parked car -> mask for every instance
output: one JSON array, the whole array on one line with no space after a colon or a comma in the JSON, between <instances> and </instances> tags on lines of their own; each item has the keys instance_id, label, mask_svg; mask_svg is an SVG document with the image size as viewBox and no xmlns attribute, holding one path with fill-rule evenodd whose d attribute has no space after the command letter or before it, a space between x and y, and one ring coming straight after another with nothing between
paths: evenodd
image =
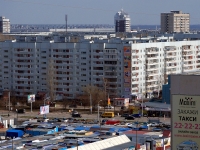
<instances>
[{"instance_id":1,"label":"parked car","mask_svg":"<svg viewBox=\"0 0 200 150\"><path fill-rule=\"evenodd\" d=\"M59 118L54 118L50 120L48 120L49 123L62 122Z\"/></svg>"},{"instance_id":2,"label":"parked car","mask_svg":"<svg viewBox=\"0 0 200 150\"><path fill-rule=\"evenodd\" d=\"M72 117L77 118L81 118L82 117L81 114L72 114Z\"/></svg>"},{"instance_id":3,"label":"parked car","mask_svg":"<svg viewBox=\"0 0 200 150\"><path fill-rule=\"evenodd\" d=\"M153 122L148 124L152 127L160 126L159 125L159 124L155 122Z\"/></svg>"},{"instance_id":4,"label":"parked car","mask_svg":"<svg viewBox=\"0 0 200 150\"><path fill-rule=\"evenodd\" d=\"M104 123L107 125L115 125L120 124L120 121L118 120L108 120Z\"/></svg>"},{"instance_id":5,"label":"parked car","mask_svg":"<svg viewBox=\"0 0 200 150\"><path fill-rule=\"evenodd\" d=\"M104 125L107 120L105 119L104 118L101 122L102 125Z\"/></svg>"},{"instance_id":6,"label":"parked car","mask_svg":"<svg viewBox=\"0 0 200 150\"><path fill-rule=\"evenodd\" d=\"M114 107L112 106L106 106L105 109L114 109Z\"/></svg>"},{"instance_id":7,"label":"parked car","mask_svg":"<svg viewBox=\"0 0 200 150\"><path fill-rule=\"evenodd\" d=\"M134 120L136 118L130 115L126 117L125 118L125 119L130 120Z\"/></svg>"},{"instance_id":8,"label":"parked car","mask_svg":"<svg viewBox=\"0 0 200 150\"><path fill-rule=\"evenodd\" d=\"M159 132L163 130L160 128L153 128L152 131L155 132Z\"/></svg>"},{"instance_id":9,"label":"parked car","mask_svg":"<svg viewBox=\"0 0 200 150\"><path fill-rule=\"evenodd\" d=\"M132 116L136 118L141 118L141 115L139 114L133 114Z\"/></svg>"},{"instance_id":10,"label":"parked car","mask_svg":"<svg viewBox=\"0 0 200 150\"><path fill-rule=\"evenodd\" d=\"M25 109L19 109L18 108L17 113L25 113Z\"/></svg>"},{"instance_id":11,"label":"parked car","mask_svg":"<svg viewBox=\"0 0 200 150\"><path fill-rule=\"evenodd\" d=\"M138 126L136 124L132 123L126 123L125 125L130 128L136 128Z\"/></svg>"},{"instance_id":12,"label":"parked car","mask_svg":"<svg viewBox=\"0 0 200 150\"><path fill-rule=\"evenodd\" d=\"M74 118L67 118L68 122L72 123L74 120Z\"/></svg>"},{"instance_id":13,"label":"parked car","mask_svg":"<svg viewBox=\"0 0 200 150\"><path fill-rule=\"evenodd\" d=\"M101 117L104 118L113 118L115 116L114 113L115 112L105 112L101 114Z\"/></svg>"},{"instance_id":14,"label":"parked car","mask_svg":"<svg viewBox=\"0 0 200 150\"><path fill-rule=\"evenodd\" d=\"M78 111L75 111L75 110L70 113L74 114L78 114Z\"/></svg>"},{"instance_id":15,"label":"parked car","mask_svg":"<svg viewBox=\"0 0 200 150\"><path fill-rule=\"evenodd\" d=\"M126 117L130 115L127 113L125 113L120 116L122 117Z\"/></svg>"}]
</instances>

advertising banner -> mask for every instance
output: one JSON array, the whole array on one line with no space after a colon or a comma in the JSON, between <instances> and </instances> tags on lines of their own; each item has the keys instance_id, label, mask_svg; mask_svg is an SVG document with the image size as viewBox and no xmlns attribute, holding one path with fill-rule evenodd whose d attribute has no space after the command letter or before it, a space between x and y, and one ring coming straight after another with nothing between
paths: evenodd
<instances>
[{"instance_id":1,"label":"advertising banner","mask_svg":"<svg viewBox=\"0 0 200 150\"><path fill-rule=\"evenodd\" d=\"M110 98L108 98L108 105L112 104L110 102Z\"/></svg>"},{"instance_id":2,"label":"advertising banner","mask_svg":"<svg viewBox=\"0 0 200 150\"><path fill-rule=\"evenodd\" d=\"M178 150L187 149L198 150L200 147L200 117L199 112L200 100L200 96L180 95L172 95L172 101L171 99L172 107L172 123L172 150Z\"/></svg>"},{"instance_id":3,"label":"advertising banner","mask_svg":"<svg viewBox=\"0 0 200 150\"><path fill-rule=\"evenodd\" d=\"M45 105L47 106L40 106L40 113L41 115L46 114L50 113L49 112L49 105Z\"/></svg>"},{"instance_id":4,"label":"advertising banner","mask_svg":"<svg viewBox=\"0 0 200 150\"><path fill-rule=\"evenodd\" d=\"M127 98L128 95L129 97L131 93L131 47L129 46L124 46L123 50L124 52L124 87L125 91L124 92Z\"/></svg>"},{"instance_id":5,"label":"advertising banner","mask_svg":"<svg viewBox=\"0 0 200 150\"><path fill-rule=\"evenodd\" d=\"M36 102L35 101L35 94L30 94L32 95L28 95L28 103Z\"/></svg>"}]
</instances>

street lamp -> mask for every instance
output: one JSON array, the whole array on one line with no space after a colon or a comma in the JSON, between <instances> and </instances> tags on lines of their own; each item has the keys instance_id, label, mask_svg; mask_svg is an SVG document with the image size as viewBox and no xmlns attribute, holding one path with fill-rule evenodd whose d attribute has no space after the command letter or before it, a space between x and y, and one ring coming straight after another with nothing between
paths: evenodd
<instances>
[{"instance_id":1,"label":"street lamp","mask_svg":"<svg viewBox=\"0 0 200 150\"><path fill-rule=\"evenodd\" d=\"M102 100L101 99L98 103L98 121L100 125L99 114L99 104Z\"/></svg>"},{"instance_id":2,"label":"street lamp","mask_svg":"<svg viewBox=\"0 0 200 150\"><path fill-rule=\"evenodd\" d=\"M139 150L137 148L138 142L137 137L138 139L138 134L137 136L138 132L137 134L138 130L138 122L137 120L136 129L136 139L135 150Z\"/></svg>"},{"instance_id":3,"label":"street lamp","mask_svg":"<svg viewBox=\"0 0 200 150\"><path fill-rule=\"evenodd\" d=\"M16 109L17 117L16 125L18 125L18 109Z\"/></svg>"}]
</instances>

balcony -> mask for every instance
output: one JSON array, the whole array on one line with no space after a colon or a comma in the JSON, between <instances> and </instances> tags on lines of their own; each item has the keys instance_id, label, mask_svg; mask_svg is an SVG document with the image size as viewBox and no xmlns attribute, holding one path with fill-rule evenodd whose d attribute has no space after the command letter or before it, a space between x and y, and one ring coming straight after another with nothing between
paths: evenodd
<instances>
[{"instance_id":1,"label":"balcony","mask_svg":"<svg viewBox=\"0 0 200 150\"><path fill-rule=\"evenodd\" d=\"M194 69L193 66L189 66L187 67L183 67L183 70L186 71L190 71Z\"/></svg>"},{"instance_id":2,"label":"balcony","mask_svg":"<svg viewBox=\"0 0 200 150\"><path fill-rule=\"evenodd\" d=\"M159 54L147 54L147 60L152 59L157 59L158 55Z\"/></svg>"},{"instance_id":3,"label":"balcony","mask_svg":"<svg viewBox=\"0 0 200 150\"><path fill-rule=\"evenodd\" d=\"M193 56L185 56L183 57L184 61L189 61L193 60Z\"/></svg>"},{"instance_id":4,"label":"balcony","mask_svg":"<svg viewBox=\"0 0 200 150\"><path fill-rule=\"evenodd\" d=\"M138 87L132 87L132 92L134 89L134 91L138 90Z\"/></svg>"},{"instance_id":5,"label":"balcony","mask_svg":"<svg viewBox=\"0 0 200 150\"><path fill-rule=\"evenodd\" d=\"M171 52L176 51L176 47L174 46L166 46L165 49L166 53L170 53Z\"/></svg>"},{"instance_id":6,"label":"balcony","mask_svg":"<svg viewBox=\"0 0 200 150\"><path fill-rule=\"evenodd\" d=\"M187 52L183 53L183 56L189 56L193 55L193 52L191 51L189 52Z\"/></svg>"},{"instance_id":7,"label":"balcony","mask_svg":"<svg viewBox=\"0 0 200 150\"><path fill-rule=\"evenodd\" d=\"M195 59L200 60L200 56L199 55L195 57L197 58Z\"/></svg>"},{"instance_id":8,"label":"balcony","mask_svg":"<svg viewBox=\"0 0 200 150\"><path fill-rule=\"evenodd\" d=\"M159 65L153 65L155 66L147 67L146 70L147 71L150 72L148 71L158 70Z\"/></svg>"},{"instance_id":9,"label":"balcony","mask_svg":"<svg viewBox=\"0 0 200 150\"><path fill-rule=\"evenodd\" d=\"M169 53L167 53L166 56L167 58L176 57L176 52L172 52L174 53L171 52Z\"/></svg>"},{"instance_id":10,"label":"balcony","mask_svg":"<svg viewBox=\"0 0 200 150\"><path fill-rule=\"evenodd\" d=\"M182 46L182 48L183 51L189 51L187 50L191 51L191 45L186 45Z\"/></svg>"},{"instance_id":11,"label":"balcony","mask_svg":"<svg viewBox=\"0 0 200 150\"><path fill-rule=\"evenodd\" d=\"M157 64L160 62L157 60L148 60L146 64L148 65L152 65Z\"/></svg>"},{"instance_id":12,"label":"balcony","mask_svg":"<svg viewBox=\"0 0 200 150\"><path fill-rule=\"evenodd\" d=\"M158 87L158 85L156 84L150 84L146 87L149 88L155 87L154 88Z\"/></svg>"},{"instance_id":13,"label":"balcony","mask_svg":"<svg viewBox=\"0 0 200 150\"><path fill-rule=\"evenodd\" d=\"M184 66L189 66L194 65L194 63L190 61L184 61Z\"/></svg>"},{"instance_id":14,"label":"balcony","mask_svg":"<svg viewBox=\"0 0 200 150\"><path fill-rule=\"evenodd\" d=\"M175 58L166 58L165 61L170 63L177 62Z\"/></svg>"},{"instance_id":15,"label":"balcony","mask_svg":"<svg viewBox=\"0 0 200 150\"><path fill-rule=\"evenodd\" d=\"M160 51L157 49L149 49L151 50L147 50L147 54L156 54Z\"/></svg>"},{"instance_id":16,"label":"balcony","mask_svg":"<svg viewBox=\"0 0 200 150\"><path fill-rule=\"evenodd\" d=\"M159 74L160 73L156 70L157 71L151 71L147 72L148 76L154 76Z\"/></svg>"}]
</instances>

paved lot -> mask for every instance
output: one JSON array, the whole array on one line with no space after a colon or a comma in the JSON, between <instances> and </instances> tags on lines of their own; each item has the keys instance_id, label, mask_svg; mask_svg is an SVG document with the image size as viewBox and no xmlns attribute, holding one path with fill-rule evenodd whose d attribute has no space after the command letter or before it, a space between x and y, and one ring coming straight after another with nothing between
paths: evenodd
<instances>
[{"instance_id":1,"label":"paved lot","mask_svg":"<svg viewBox=\"0 0 200 150\"><path fill-rule=\"evenodd\" d=\"M39 113L40 112L36 111L31 112L26 110L26 113L22 114L18 114L14 112L10 112L10 113L7 111L0 111L1 115L4 119L15 118L19 117L18 118L19 121L26 120L36 117L42 118L43 116L44 115L39 115ZM47 116L47 118L70 118L71 116L70 112L58 110L57 111L51 112L45 116ZM96 112L95 112L92 114L89 113L89 111L81 112L82 118L87 119L97 119L98 117ZM146 117L140 117L142 118L137 118L134 120L132 121L147 122L148 118ZM165 123L170 124L170 118L165 118L162 117L161 116L160 121ZM119 119L117 120L125 121L124 117L119 116L115 116L114 119ZM158 117L148 117L151 119L158 119ZM9 117L8 115L9 113Z\"/></svg>"}]
</instances>

